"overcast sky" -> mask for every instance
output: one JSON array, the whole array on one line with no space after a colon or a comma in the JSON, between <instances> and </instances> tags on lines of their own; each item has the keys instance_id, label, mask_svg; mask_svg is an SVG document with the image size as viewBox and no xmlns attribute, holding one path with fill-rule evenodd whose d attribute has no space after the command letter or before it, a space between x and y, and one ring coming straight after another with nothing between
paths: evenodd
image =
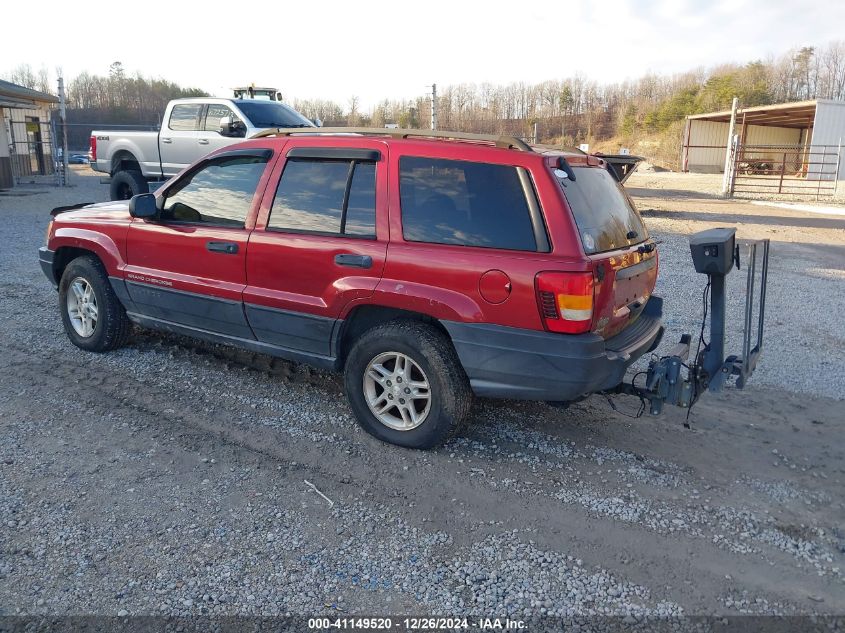
<instances>
[{"instance_id":1,"label":"overcast sky","mask_svg":"<svg viewBox=\"0 0 845 633\"><path fill-rule=\"evenodd\" d=\"M414 3L323 0L319 2L262 2L147 0L137 3L78 3L48 0L31 6L17 0L3 9L4 27L0 42L0 73L24 63L53 70L60 65L68 79L83 71L105 75L111 62L120 60L128 72L164 78L227 97L232 86L252 83L280 88L288 102L296 97L333 99L347 108L350 96L359 95L364 111L383 98L410 98L427 93L427 84L533 82L581 74L600 82L615 82L652 72L669 74L730 61L743 62L778 54L794 47L845 38L845 2L811 2L804 0L698 0L506 1L428 0Z\"/></svg>"}]
</instances>

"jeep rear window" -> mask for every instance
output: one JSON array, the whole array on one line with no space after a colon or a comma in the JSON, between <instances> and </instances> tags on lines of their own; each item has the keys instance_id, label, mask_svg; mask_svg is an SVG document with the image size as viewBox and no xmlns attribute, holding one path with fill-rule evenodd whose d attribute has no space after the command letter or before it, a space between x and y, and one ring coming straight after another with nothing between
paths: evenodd
<instances>
[{"instance_id":1,"label":"jeep rear window","mask_svg":"<svg viewBox=\"0 0 845 633\"><path fill-rule=\"evenodd\" d=\"M401 209L404 239L408 241L530 251L537 251L537 245L526 196L516 168L511 166L451 160L404 156L400 158L400 187Z\"/></svg>"},{"instance_id":2,"label":"jeep rear window","mask_svg":"<svg viewBox=\"0 0 845 633\"><path fill-rule=\"evenodd\" d=\"M648 240L648 232L641 218L621 185L604 169L597 167L574 167L575 180L558 177L568 203L572 210L585 252L589 254L599 253L624 248Z\"/></svg>"}]
</instances>

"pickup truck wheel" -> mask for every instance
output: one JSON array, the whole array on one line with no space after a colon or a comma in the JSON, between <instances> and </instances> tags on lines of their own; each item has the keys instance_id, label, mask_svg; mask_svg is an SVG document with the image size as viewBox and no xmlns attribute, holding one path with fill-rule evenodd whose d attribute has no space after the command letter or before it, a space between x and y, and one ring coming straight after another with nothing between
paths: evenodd
<instances>
[{"instance_id":1,"label":"pickup truck wheel","mask_svg":"<svg viewBox=\"0 0 845 633\"><path fill-rule=\"evenodd\" d=\"M350 405L360 425L370 434L384 441L409 448L427 449L438 445L457 433L468 416L472 402L472 394L468 380L453 347L445 334L430 325L406 320L397 320L370 329L356 341L348 356L345 369L345 388Z\"/></svg>"},{"instance_id":2,"label":"pickup truck wheel","mask_svg":"<svg viewBox=\"0 0 845 633\"><path fill-rule=\"evenodd\" d=\"M83 256L75 259L68 264L62 276L59 286L59 303L63 324L67 335L73 344L87 351L104 352L117 348L125 343L129 335L131 324L122 305L116 296L101 262L92 256Z\"/></svg>"},{"instance_id":3,"label":"pickup truck wheel","mask_svg":"<svg viewBox=\"0 0 845 633\"><path fill-rule=\"evenodd\" d=\"M112 200L129 200L135 195L149 192L149 187L148 183L140 171L134 170L122 170L117 172L112 176L110 186L110 196Z\"/></svg>"}]
</instances>

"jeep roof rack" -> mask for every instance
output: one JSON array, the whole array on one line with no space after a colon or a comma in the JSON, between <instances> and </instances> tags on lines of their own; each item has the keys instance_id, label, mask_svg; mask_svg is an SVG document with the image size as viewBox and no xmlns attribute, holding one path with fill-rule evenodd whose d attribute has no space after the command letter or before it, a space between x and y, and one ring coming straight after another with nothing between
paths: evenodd
<instances>
[{"instance_id":1,"label":"jeep roof rack","mask_svg":"<svg viewBox=\"0 0 845 633\"><path fill-rule=\"evenodd\" d=\"M319 128L275 128L256 133L250 138L260 138L272 136L290 136L298 134L315 135L344 135L348 134L389 136L395 138L434 138L454 140L462 140L486 142L491 143L500 148L511 149L527 152L534 151L528 143L512 136L469 133L433 130L403 129L352 127L323 127Z\"/></svg>"}]
</instances>

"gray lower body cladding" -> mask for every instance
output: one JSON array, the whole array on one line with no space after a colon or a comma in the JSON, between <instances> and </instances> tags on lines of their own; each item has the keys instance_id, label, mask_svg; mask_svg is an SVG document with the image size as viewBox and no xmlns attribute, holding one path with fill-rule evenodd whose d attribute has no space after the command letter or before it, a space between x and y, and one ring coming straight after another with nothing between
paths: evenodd
<instances>
[{"instance_id":1,"label":"gray lower body cladding","mask_svg":"<svg viewBox=\"0 0 845 633\"><path fill-rule=\"evenodd\" d=\"M139 313L150 317L239 338L250 338L254 337L246 318L242 302L202 295L127 281L125 286L134 308L128 311ZM111 278L113 287L117 285L115 279Z\"/></svg>"},{"instance_id":2,"label":"gray lower body cladding","mask_svg":"<svg viewBox=\"0 0 845 633\"><path fill-rule=\"evenodd\" d=\"M333 332L341 321L334 319L275 309L249 304L244 304L245 313L249 324L258 340L269 344L287 348L299 349L306 352L326 356L330 355Z\"/></svg>"},{"instance_id":3,"label":"gray lower body cladding","mask_svg":"<svg viewBox=\"0 0 845 633\"><path fill-rule=\"evenodd\" d=\"M617 336L606 340L595 334L569 335L483 324L443 322L451 337L475 394L484 397L555 401L574 400L586 394L612 388L622 382L627 368L638 358L656 347L663 334L661 297L651 297L638 319Z\"/></svg>"},{"instance_id":4,"label":"gray lower body cladding","mask_svg":"<svg viewBox=\"0 0 845 633\"><path fill-rule=\"evenodd\" d=\"M297 314L191 293L130 282L110 276L111 285L131 320L141 326L248 349L255 352L306 363L322 369L338 370L338 359L330 352L336 348L336 338L344 321Z\"/></svg>"},{"instance_id":5,"label":"gray lower body cladding","mask_svg":"<svg viewBox=\"0 0 845 633\"><path fill-rule=\"evenodd\" d=\"M39 254L39 263L43 272L55 289L58 288L58 281L56 278L54 266L55 252L45 247L41 247L38 252Z\"/></svg>"},{"instance_id":6,"label":"gray lower body cladding","mask_svg":"<svg viewBox=\"0 0 845 633\"><path fill-rule=\"evenodd\" d=\"M662 337L662 299L653 295L636 321L616 336L606 340L595 334L567 335L494 325L443 321L476 395L484 397L556 401L574 400L586 394L612 388L622 382L628 367L642 355L654 349ZM336 353L342 321L292 313L128 282L120 278L110 277L113 288L133 321L143 326L232 345L328 369L340 369L340 363ZM46 276L56 286L52 251L42 248L39 252L39 262Z\"/></svg>"}]
</instances>

